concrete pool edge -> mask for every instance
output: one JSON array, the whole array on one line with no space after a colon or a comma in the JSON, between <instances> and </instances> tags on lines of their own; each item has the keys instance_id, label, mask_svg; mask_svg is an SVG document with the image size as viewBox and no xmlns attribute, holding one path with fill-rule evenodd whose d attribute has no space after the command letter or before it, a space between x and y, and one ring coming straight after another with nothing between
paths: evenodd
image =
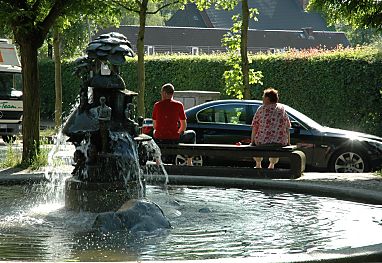
<instances>
[{"instance_id":1,"label":"concrete pool edge","mask_svg":"<svg viewBox=\"0 0 382 263\"><path fill-rule=\"evenodd\" d=\"M367 203L371 204L382 205L382 192L380 191L360 189L349 186L344 186L321 184L318 182L311 182L286 179L269 179L247 178L224 177L212 176L208 176L174 175L168 175L169 180L169 184L179 185L180 184L200 186L209 186L254 189L262 189L260 188L286 190L294 192L323 196L333 197L341 199ZM146 179L148 183L153 182L165 182L165 175L146 175Z\"/></svg>"},{"instance_id":2,"label":"concrete pool edge","mask_svg":"<svg viewBox=\"0 0 382 263\"><path fill-rule=\"evenodd\" d=\"M22 185L39 183L48 181L44 173L40 172L36 173L37 172L31 173L5 173L3 170L2 175L0 172L0 185L4 185L8 186L13 185Z\"/></svg>"}]
</instances>

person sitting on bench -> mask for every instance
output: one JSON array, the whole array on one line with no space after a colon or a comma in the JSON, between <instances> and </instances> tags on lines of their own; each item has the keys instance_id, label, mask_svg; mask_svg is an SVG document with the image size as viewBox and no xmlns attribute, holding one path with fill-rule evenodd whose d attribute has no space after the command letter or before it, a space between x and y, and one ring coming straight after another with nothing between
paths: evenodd
<instances>
[{"instance_id":1,"label":"person sitting on bench","mask_svg":"<svg viewBox=\"0 0 382 263\"><path fill-rule=\"evenodd\" d=\"M161 93L161 101L155 103L153 109L152 120L153 118L154 136L154 140L158 143L189 143L196 144L196 136L195 131L191 130L186 130L187 126L186 117L183 104L179 101L173 99L174 87L171 83L167 83L162 86ZM187 156L187 165L192 165L192 157Z\"/></svg>"},{"instance_id":2,"label":"person sitting on bench","mask_svg":"<svg viewBox=\"0 0 382 263\"><path fill-rule=\"evenodd\" d=\"M290 144L290 134L289 129L291 125L289 118L283 106L277 102L279 101L278 91L272 88L264 89L263 98L263 104L259 107L254 116L252 122L252 128L251 143L252 145L273 146L285 146ZM269 158L270 163L268 167L269 169L273 169L275 164L279 161L279 158L273 157ZM256 164L256 168L261 168L262 157L254 157Z\"/></svg>"}]
</instances>

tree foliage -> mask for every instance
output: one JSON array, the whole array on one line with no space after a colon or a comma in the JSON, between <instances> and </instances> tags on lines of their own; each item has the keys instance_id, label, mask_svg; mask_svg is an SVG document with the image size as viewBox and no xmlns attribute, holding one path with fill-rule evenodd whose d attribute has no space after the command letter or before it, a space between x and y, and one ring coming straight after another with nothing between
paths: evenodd
<instances>
[{"instance_id":1,"label":"tree foliage","mask_svg":"<svg viewBox=\"0 0 382 263\"><path fill-rule=\"evenodd\" d=\"M4 26L3 25L1 29L0 27L0 38L12 39L13 37L11 29L5 25Z\"/></svg>"},{"instance_id":2,"label":"tree foliage","mask_svg":"<svg viewBox=\"0 0 382 263\"><path fill-rule=\"evenodd\" d=\"M100 29L113 26L118 26L124 17L123 10L117 6L111 6L104 2L104 3L97 8L92 8L86 13L82 13L72 12L64 16L59 18L57 22L60 29L61 29L62 41L62 54L64 59L69 59L83 54L84 50L89 42L91 41L92 35Z\"/></svg>"},{"instance_id":3,"label":"tree foliage","mask_svg":"<svg viewBox=\"0 0 382 263\"><path fill-rule=\"evenodd\" d=\"M256 16L258 13L258 9L250 9L248 6L248 0L213 0L209 1L205 0L194 0L199 9L205 9L209 8L213 5L218 9L229 10L233 10L236 6L241 5L241 14L233 15L233 25L229 33L225 34L222 40L223 46L227 47L230 56L227 63L231 68L224 73L227 94L233 95L237 98L251 99L250 85L252 84L261 83L262 73L249 68L250 62L248 56L248 31L249 19L253 19L257 20Z\"/></svg>"},{"instance_id":4,"label":"tree foliage","mask_svg":"<svg viewBox=\"0 0 382 263\"><path fill-rule=\"evenodd\" d=\"M243 82L243 71L241 66L242 60L240 53L241 43L241 36L240 31L242 26L242 22L240 19L240 15L236 15L232 18L234 23L229 32L225 34L222 40L222 44L228 49L228 56L227 65L231 68L224 72L224 77L226 89L226 93L229 95L239 99L243 99L245 92ZM261 79L263 76L261 71L255 71L253 68L248 70L248 84L262 84ZM251 10L251 17L257 14L257 10ZM250 65L252 63L251 59L247 59Z\"/></svg>"},{"instance_id":5,"label":"tree foliage","mask_svg":"<svg viewBox=\"0 0 382 263\"><path fill-rule=\"evenodd\" d=\"M374 28L378 30L382 30L382 1L376 0L310 0L308 7L309 10L316 10L324 13L327 17L329 23L333 25L344 23L353 27L354 28Z\"/></svg>"},{"instance_id":6,"label":"tree foliage","mask_svg":"<svg viewBox=\"0 0 382 263\"><path fill-rule=\"evenodd\" d=\"M19 46L20 50L23 80L23 102L24 110L22 135L23 133L23 163L27 165L32 164L39 152L40 102L38 71L38 65L37 60L38 54L38 50L42 45L48 33L58 18L66 15L71 16L78 14L95 13L99 10L103 10L104 14L112 15L113 11L104 1L98 0L77 1L75 0L0 0L0 23L6 27L11 29L15 41Z\"/></svg>"},{"instance_id":7,"label":"tree foliage","mask_svg":"<svg viewBox=\"0 0 382 263\"><path fill-rule=\"evenodd\" d=\"M61 58L63 54L68 57L72 57L75 55L82 55L84 48L91 40L92 31L95 31L101 27L105 27L113 25L118 27L121 17L122 17L120 8L115 8L112 16L107 8L98 10L93 8L89 13L84 15L73 12L60 17L57 19L53 28L53 44L55 67L55 86L56 90L55 113L55 126L56 130L59 130L62 124L62 91L61 62Z\"/></svg>"},{"instance_id":8,"label":"tree foliage","mask_svg":"<svg viewBox=\"0 0 382 263\"><path fill-rule=\"evenodd\" d=\"M356 46L368 45L373 44L377 42L380 42L382 38L382 34L375 29L373 28L366 28L368 29L360 28L353 28L348 25L340 24L335 26L336 30L340 31L345 33L351 45L355 47Z\"/></svg>"},{"instance_id":9,"label":"tree foliage","mask_svg":"<svg viewBox=\"0 0 382 263\"><path fill-rule=\"evenodd\" d=\"M168 18L167 17L166 11L171 7L169 6L165 8L167 9L163 9L156 13L151 14L146 17L146 25L149 26L164 26L165 22ZM121 21L121 24L126 25L139 25L139 14L138 14L134 12L125 12ZM153 11L157 10L161 7L161 3L157 2L148 2L148 9L149 11Z\"/></svg>"},{"instance_id":10,"label":"tree foliage","mask_svg":"<svg viewBox=\"0 0 382 263\"><path fill-rule=\"evenodd\" d=\"M171 0L167 1L151 0L137 0L133 1L129 0L108 0L112 3L117 6L119 6L133 13L138 14L139 18L139 28L137 41L136 48L137 46L138 60L137 69L138 77L138 115L145 117L145 76L144 53L144 45L145 29L148 15L154 15L158 13L167 7L174 5L179 5L180 8L188 0ZM150 7L154 7L154 9L150 9Z\"/></svg>"}]
</instances>

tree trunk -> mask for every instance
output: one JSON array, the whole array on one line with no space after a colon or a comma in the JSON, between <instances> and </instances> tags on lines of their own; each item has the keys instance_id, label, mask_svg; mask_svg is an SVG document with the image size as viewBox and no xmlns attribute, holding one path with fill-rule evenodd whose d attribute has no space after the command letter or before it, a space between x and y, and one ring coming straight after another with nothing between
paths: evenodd
<instances>
[{"instance_id":1,"label":"tree trunk","mask_svg":"<svg viewBox=\"0 0 382 263\"><path fill-rule=\"evenodd\" d=\"M243 91L244 99L250 99L251 97L250 89L249 84L249 71L248 50L247 52L248 46L248 33L249 19L249 15L248 0L242 0L242 16L241 37L240 50L241 54L242 64L243 86L244 92Z\"/></svg>"},{"instance_id":2,"label":"tree trunk","mask_svg":"<svg viewBox=\"0 0 382 263\"><path fill-rule=\"evenodd\" d=\"M138 115L144 117L145 117L145 104L144 106L145 100L144 101L145 95L145 76L144 53L144 39L146 20L148 1L149 0L143 0L141 5L140 7L139 18L139 22L140 22L137 42L138 64Z\"/></svg>"},{"instance_id":3,"label":"tree trunk","mask_svg":"<svg viewBox=\"0 0 382 263\"><path fill-rule=\"evenodd\" d=\"M55 129L57 132L60 128L62 123L62 84L61 63L61 55L60 44L61 40L60 37L60 33L57 27L55 25L53 32L53 44L54 52L55 74Z\"/></svg>"},{"instance_id":4,"label":"tree trunk","mask_svg":"<svg viewBox=\"0 0 382 263\"><path fill-rule=\"evenodd\" d=\"M30 165L36 157L39 151L39 138L40 116L40 97L39 93L38 70L37 58L38 52L38 47L32 38L25 41L19 42L20 46L21 59L23 82L23 110L24 110L22 126L23 144L23 148L22 163Z\"/></svg>"}]
</instances>

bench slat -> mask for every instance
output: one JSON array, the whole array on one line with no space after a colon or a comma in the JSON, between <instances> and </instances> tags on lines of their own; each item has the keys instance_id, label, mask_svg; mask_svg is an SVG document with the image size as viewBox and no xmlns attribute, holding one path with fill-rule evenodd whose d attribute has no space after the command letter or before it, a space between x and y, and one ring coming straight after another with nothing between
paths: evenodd
<instances>
[{"instance_id":1,"label":"bench slat","mask_svg":"<svg viewBox=\"0 0 382 263\"><path fill-rule=\"evenodd\" d=\"M306 157L302 151L298 150L296 145L281 147L271 147L244 145L239 145L207 144L183 144L157 144L161 150L162 155L174 155L178 154L192 156L207 156L212 155L218 157L233 155L238 158L259 157L285 157L289 159L290 163L290 168L289 170L291 178L296 178L300 177L305 168Z\"/></svg>"},{"instance_id":2,"label":"bench slat","mask_svg":"<svg viewBox=\"0 0 382 263\"><path fill-rule=\"evenodd\" d=\"M242 145L220 144L188 144L180 143L178 144L159 144L157 145L161 148L180 149L191 148L196 150L211 149L216 149L221 150L225 149L229 150L233 149L238 150L243 150L248 151L246 150L257 151L271 150L274 151L292 151L297 149L297 145L291 145L282 147L272 146L262 146Z\"/></svg>"}]
</instances>

